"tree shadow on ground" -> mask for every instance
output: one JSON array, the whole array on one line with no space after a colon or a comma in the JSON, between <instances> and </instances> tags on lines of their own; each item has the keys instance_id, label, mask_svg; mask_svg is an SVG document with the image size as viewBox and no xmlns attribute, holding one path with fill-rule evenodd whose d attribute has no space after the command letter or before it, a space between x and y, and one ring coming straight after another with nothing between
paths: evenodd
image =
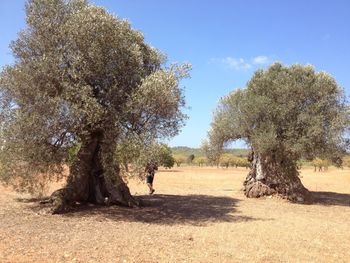
<instances>
[{"instance_id":1,"label":"tree shadow on ground","mask_svg":"<svg viewBox=\"0 0 350 263\"><path fill-rule=\"evenodd\" d=\"M137 196L142 202L142 207L138 208L129 208L117 206L99 206L88 204L78 206L74 211L63 214L64 217L97 217L100 219L106 219L115 221L138 222L153 224L173 225L177 224L206 225L215 222L241 222L255 220L266 220L240 215L236 208L237 204L241 200L228 197L223 197L203 195L157 195ZM35 205L30 208L38 211L40 205Z\"/></svg>"},{"instance_id":2,"label":"tree shadow on ground","mask_svg":"<svg viewBox=\"0 0 350 263\"><path fill-rule=\"evenodd\" d=\"M318 192L314 191L316 192L311 192L315 200L314 204L318 204L328 206L336 205L339 206L350 206L350 194L346 194L333 192Z\"/></svg>"}]
</instances>

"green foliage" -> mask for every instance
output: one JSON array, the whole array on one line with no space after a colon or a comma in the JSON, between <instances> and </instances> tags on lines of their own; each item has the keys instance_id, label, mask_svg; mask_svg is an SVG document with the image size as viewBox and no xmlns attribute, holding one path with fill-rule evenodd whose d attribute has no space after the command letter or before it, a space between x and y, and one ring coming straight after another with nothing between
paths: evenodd
<instances>
[{"instance_id":1,"label":"green foliage","mask_svg":"<svg viewBox=\"0 0 350 263\"><path fill-rule=\"evenodd\" d=\"M1 165L0 178L8 182L16 183L21 182L19 188L35 188L35 181L41 173L50 174L50 179L59 174L62 166L72 156L69 152L78 142L82 142L96 131L103 133L106 145L117 145L118 149L109 151L111 156L103 162L111 165L108 173L111 177L114 170L112 163L120 157L117 153L124 147L126 157L134 154L136 149L145 149L159 140L176 135L183 125L186 117L180 110L185 106L183 90L180 86L180 80L187 77L190 68L189 64L164 66L165 58L162 53L145 43L143 35L132 28L128 22L108 13L105 9L87 3L81 0L29 0L26 6L26 14L27 28L19 33L17 40L12 42L11 49L16 59L13 65L5 66L0 75L0 129L1 133L0 150L0 161Z\"/></svg>"},{"instance_id":2,"label":"green foliage","mask_svg":"<svg viewBox=\"0 0 350 263\"><path fill-rule=\"evenodd\" d=\"M196 157L201 156L201 157L206 156L206 153L201 146L201 148L194 148L182 146L177 146L179 147L173 147L171 148L174 155L177 155L188 156L192 154L194 154ZM249 153L249 149L225 149L224 152L232 154L236 156L242 156L240 157L247 156Z\"/></svg>"},{"instance_id":3,"label":"green foliage","mask_svg":"<svg viewBox=\"0 0 350 263\"><path fill-rule=\"evenodd\" d=\"M201 148L207 158L209 164L218 166L220 163L220 155L223 153L221 149L219 149L216 147L214 147L211 145L206 141L204 141L201 146Z\"/></svg>"},{"instance_id":4,"label":"green foliage","mask_svg":"<svg viewBox=\"0 0 350 263\"><path fill-rule=\"evenodd\" d=\"M180 167L182 163L185 163L186 161L186 157L182 155L176 154L172 157L174 157L174 160L177 166Z\"/></svg>"},{"instance_id":5,"label":"green foliage","mask_svg":"<svg viewBox=\"0 0 350 263\"><path fill-rule=\"evenodd\" d=\"M81 145L82 144L78 143L77 144L72 146L68 151L67 163L70 165L74 162L81 147Z\"/></svg>"},{"instance_id":6,"label":"green foliage","mask_svg":"<svg viewBox=\"0 0 350 263\"><path fill-rule=\"evenodd\" d=\"M193 161L193 163L201 167L202 166L206 165L208 162L207 158L205 157L201 157L201 156L199 157L195 157Z\"/></svg>"},{"instance_id":7,"label":"green foliage","mask_svg":"<svg viewBox=\"0 0 350 263\"><path fill-rule=\"evenodd\" d=\"M241 167L248 168L250 167L250 163L247 158L238 157L234 157L231 161L230 165L234 167Z\"/></svg>"},{"instance_id":8,"label":"green foliage","mask_svg":"<svg viewBox=\"0 0 350 263\"><path fill-rule=\"evenodd\" d=\"M315 158L311 163L314 167L315 171L320 171L324 170L324 171L328 170L328 166L329 167L331 163L330 160L325 159Z\"/></svg>"},{"instance_id":9,"label":"green foliage","mask_svg":"<svg viewBox=\"0 0 350 263\"><path fill-rule=\"evenodd\" d=\"M238 139L243 139L250 145L255 152L265 156L269 156L274 159L280 158L285 163L295 164L300 158L312 159L318 156L336 162L349 146L349 140L344 136L349 129L349 107L345 100L344 92L330 75L324 72L317 73L311 66L292 65L288 67L275 63L266 70L258 70L247 84L246 89L238 89L222 98L215 112L209 135L209 141L205 144L208 152L215 156L229 143Z\"/></svg>"},{"instance_id":10,"label":"green foliage","mask_svg":"<svg viewBox=\"0 0 350 263\"><path fill-rule=\"evenodd\" d=\"M164 167L167 168L171 168L174 166L175 162L175 160L172 154L170 147L164 144L160 144L158 148L159 148L159 155L156 161L159 165Z\"/></svg>"},{"instance_id":11,"label":"green foliage","mask_svg":"<svg viewBox=\"0 0 350 263\"><path fill-rule=\"evenodd\" d=\"M231 154L223 154L220 156L220 160L219 163L221 167L223 167L227 168L231 166L232 167L249 167L250 164L249 163L247 159L247 158L238 157Z\"/></svg>"},{"instance_id":12,"label":"green foliage","mask_svg":"<svg viewBox=\"0 0 350 263\"><path fill-rule=\"evenodd\" d=\"M230 161L231 163L232 156L227 154L224 154L220 156L220 166L223 167L228 168L230 165Z\"/></svg>"},{"instance_id":13,"label":"green foliage","mask_svg":"<svg viewBox=\"0 0 350 263\"><path fill-rule=\"evenodd\" d=\"M118 163L124 164L124 171L124 175L126 175L141 178L139 179L144 179L144 170L148 163L155 163L159 166L162 166L166 168L171 168L175 165L175 160L172 154L171 148L167 145L162 143L153 143L149 145L145 145L140 142L134 141L129 141L126 143L118 145L117 149L116 156ZM128 170L125 169L130 163L132 170Z\"/></svg>"}]
</instances>

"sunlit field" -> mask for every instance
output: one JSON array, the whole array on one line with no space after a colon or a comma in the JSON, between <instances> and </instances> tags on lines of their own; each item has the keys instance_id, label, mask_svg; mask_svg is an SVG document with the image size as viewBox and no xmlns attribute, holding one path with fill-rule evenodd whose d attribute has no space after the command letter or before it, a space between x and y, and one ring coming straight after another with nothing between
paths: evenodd
<instances>
[{"instance_id":1,"label":"sunlit field","mask_svg":"<svg viewBox=\"0 0 350 263\"><path fill-rule=\"evenodd\" d=\"M132 192L143 200L143 207L134 209L115 207L84 206L76 212L60 215L51 215L33 199L25 195L19 195L8 189L1 188L0 199L0 262L253 262L350 262L350 170L330 168L327 172L315 172L311 169L302 169L301 178L305 186L314 194L316 201L311 205L293 204L275 197L256 199L246 199L241 189L247 170L243 168L234 169L188 167L181 167L170 170L161 169L156 175L154 185L156 192L150 197L145 183L130 179L129 185ZM59 185L54 183L51 190Z\"/></svg>"}]
</instances>

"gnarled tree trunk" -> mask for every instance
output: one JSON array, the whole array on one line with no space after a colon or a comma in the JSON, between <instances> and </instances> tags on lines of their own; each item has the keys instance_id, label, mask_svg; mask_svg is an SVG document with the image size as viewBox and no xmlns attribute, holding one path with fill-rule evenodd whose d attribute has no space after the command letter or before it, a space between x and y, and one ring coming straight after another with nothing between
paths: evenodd
<instances>
[{"instance_id":1,"label":"gnarled tree trunk","mask_svg":"<svg viewBox=\"0 0 350 263\"><path fill-rule=\"evenodd\" d=\"M119 164L115 163L114 157L115 145L112 140L108 139L103 131L99 130L93 132L83 140L82 145L73 164L70 166L70 174L67 180L66 186L62 189L56 191L52 194L51 198L54 203L54 209L53 213L61 213L67 211L71 206L77 202L88 202L98 204L104 204L109 205L116 204L131 207L140 205L131 195L128 187L121 177L120 172Z\"/></svg>"},{"instance_id":2,"label":"gnarled tree trunk","mask_svg":"<svg viewBox=\"0 0 350 263\"><path fill-rule=\"evenodd\" d=\"M244 192L247 197L258 197L277 194L293 202L308 202L312 201L312 197L310 193L302 184L298 176L297 165L293 162L280 156L280 158L272 158L269 156L263 156L257 153L252 153L251 158L251 169L244 183Z\"/></svg>"}]
</instances>

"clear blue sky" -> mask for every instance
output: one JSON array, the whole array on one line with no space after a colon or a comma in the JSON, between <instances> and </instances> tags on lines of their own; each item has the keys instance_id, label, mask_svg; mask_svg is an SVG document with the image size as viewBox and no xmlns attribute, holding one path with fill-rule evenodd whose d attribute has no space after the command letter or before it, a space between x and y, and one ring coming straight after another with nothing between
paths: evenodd
<instances>
[{"instance_id":1,"label":"clear blue sky","mask_svg":"<svg viewBox=\"0 0 350 263\"><path fill-rule=\"evenodd\" d=\"M213 111L220 97L238 87L243 87L257 68L264 67L276 60L286 64L298 63L314 65L316 69L328 71L346 91L348 96L350 91L350 0L295 0L291 1L269 0L262 1L258 0L179 0L175 1L153 0L93 0L92 2L106 8L111 12L129 20L134 28L143 32L147 42L156 47L167 54L170 62L190 62L193 66L190 79L183 82L186 87L186 101L191 109L186 111L190 117L180 135L169 141L170 146L184 146L198 147L205 137L211 121ZM13 61L8 45L20 29L25 27L23 0L0 0L0 67Z\"/></svg>"}]
</instances>

